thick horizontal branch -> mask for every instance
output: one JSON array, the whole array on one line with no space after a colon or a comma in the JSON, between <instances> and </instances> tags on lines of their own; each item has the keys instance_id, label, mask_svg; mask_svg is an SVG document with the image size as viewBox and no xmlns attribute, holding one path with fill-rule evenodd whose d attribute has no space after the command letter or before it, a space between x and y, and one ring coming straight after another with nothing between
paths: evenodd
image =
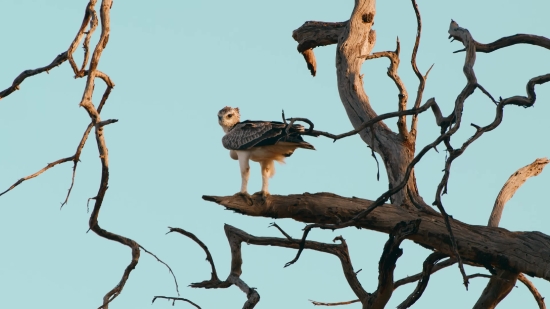
<instances>
[{"instance_id":1,"label":"thick horizontal branch","mask_svg":"<svg viewBox=\"0 0 550 309\"><path fill-rule=\"evenodd\" d=\"M511 232L502 228L469 225L453 219L451 223L457 243L458 252L464 260L483 265L491 265L496 268L521 272L550 281L550 261L545 257L550 256L550 237L539 232ZM373 203L369 200L356 198L347 198L329 193L322 193L312 194L306 194L284 196L272 195L264 203L259 196L252 196L253 205L249 204L239 196L202 196L205 200L215 202L244 215L274 218L291 218L297 221L309 223L334 224L351 220L361 211L367 208ZM386 204L374 210L368 215L357 222L355 226L382 232L389 233L396 224L403 221L422 219L419 231L407 238L425 247L434 249L450 256L454 256L443 217L437 214L415 209L407 209L391 204Z\"/></svg>"}]
</instances>

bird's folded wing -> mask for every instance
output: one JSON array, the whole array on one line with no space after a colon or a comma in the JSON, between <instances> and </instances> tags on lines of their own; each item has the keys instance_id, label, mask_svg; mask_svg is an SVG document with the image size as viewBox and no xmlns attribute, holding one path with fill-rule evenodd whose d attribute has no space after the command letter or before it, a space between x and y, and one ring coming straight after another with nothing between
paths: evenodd
<instances>
[{"instance_id":1,"label":"bird's folded wing","mask_svg":"<svg viewBox=\"0 0 550 309\"><path fill-rule=\"evenodd\" d=\"M277 141L276 137L281 135L284 125L278 123L265 121L246 121L238 124L222 138L222 143L224 147L230 150L244 150L249 149L255 146L259 143L275 138L272 143L276 143Z\"/></svg>"}]
</instances>

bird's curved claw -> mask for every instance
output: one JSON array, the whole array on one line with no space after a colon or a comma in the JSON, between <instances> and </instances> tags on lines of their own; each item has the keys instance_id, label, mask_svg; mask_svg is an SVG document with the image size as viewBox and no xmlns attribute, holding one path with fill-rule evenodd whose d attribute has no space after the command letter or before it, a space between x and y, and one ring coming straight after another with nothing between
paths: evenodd
<instances>
[{"instance_id":1,"label":"bird's curved claw","mask_svg":"<svg viewBox=\"0 0 550 309\"><path fill-rule=\"evenodd\" d=\"M253 204L253 201L250 195L246 192L239 192L234 195L234 196L238 196L242 197L245 202L250 206L254 205Z\"/></svg>"},{"instance_id":2,"label":"bird's curved claw","mask_svg":"<svg viewBox=\"0 0 550 309\"><path fill-rule=\"evenodd\" d=\"M253 194L254 195L260 195L261 199L262 199L262 203L266 203L269 196L270 196L269 192L264 191L260 191Z\"/></svg>"}]
</instances>

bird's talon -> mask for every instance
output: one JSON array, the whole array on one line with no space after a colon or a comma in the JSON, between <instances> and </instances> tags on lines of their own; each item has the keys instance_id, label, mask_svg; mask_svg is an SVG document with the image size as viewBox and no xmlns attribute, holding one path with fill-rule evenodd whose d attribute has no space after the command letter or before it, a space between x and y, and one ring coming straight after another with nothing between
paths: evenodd
<instances>
[{"instance_id":1,"label":"bird's talon","mask_svg":"<svg viewBox=\"0 0 550 309\"><path fill-rule=\"evenodd\" d=\"M266 199L271 195L267 192L263 191L259 191L259 192L254 193L254 195L260 195L261 198L264 203L268 200Z\"/></svg>"},{"instance_id":2,"label":"bird's talon","mask_svg":"<svg viewBox=\"0 0 550 309\"><path fill-rule=\"evenodd\" d=\"M234 195L236 196L241 196L249 206L253 205L253 201L250 195L246 192L239 192Z\"/></svg>"}]
</instances>

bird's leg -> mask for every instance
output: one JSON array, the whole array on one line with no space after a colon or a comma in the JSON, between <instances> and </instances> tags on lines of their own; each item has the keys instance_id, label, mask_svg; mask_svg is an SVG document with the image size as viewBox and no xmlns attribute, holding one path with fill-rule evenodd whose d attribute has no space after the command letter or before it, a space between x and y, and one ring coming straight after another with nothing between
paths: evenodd
<instances>
[{"instance_id":1,"label":"bird's leg","mask_svg":"<svg viewBox=\"0 0 550 309\"><path fill-rule=\"evenodd\" d=\"M269 195L268 187L269 183L269 178L273 176L274 172L274 162L275 161L272 160L268 161L261 161L260 163L261 167L262 179L262 187L261 191L256 193L256 194L260 194L263 200L265 201Z\"/></svg>"},{"instance_id":2,"label":"bird's leg","mask_svg":"<svg viewBox=\"0 0 550 309\"><path fill-rule=\"evenodd\" d=\"M250 172L249 161L250 155L248 152L236 151L238 158L241 174L242 183L241 184L241 190L236 194L243 197L249 205L252 205L253 203L251 198L247 191L247 186Z\"/></svg>"},{"instance_id":3,"label":"bird's leg","mask_svg":"<svg viewBox=\"0 0 550 309\"><path fill-rule=\"evenodd\" d=\"M240 169L242 182L241 187L240 193L247 194L247 186L249 178L250 171L249 160L250 156L248 152L237 151L238 158Z\"/></svg>"}]
</instances>

